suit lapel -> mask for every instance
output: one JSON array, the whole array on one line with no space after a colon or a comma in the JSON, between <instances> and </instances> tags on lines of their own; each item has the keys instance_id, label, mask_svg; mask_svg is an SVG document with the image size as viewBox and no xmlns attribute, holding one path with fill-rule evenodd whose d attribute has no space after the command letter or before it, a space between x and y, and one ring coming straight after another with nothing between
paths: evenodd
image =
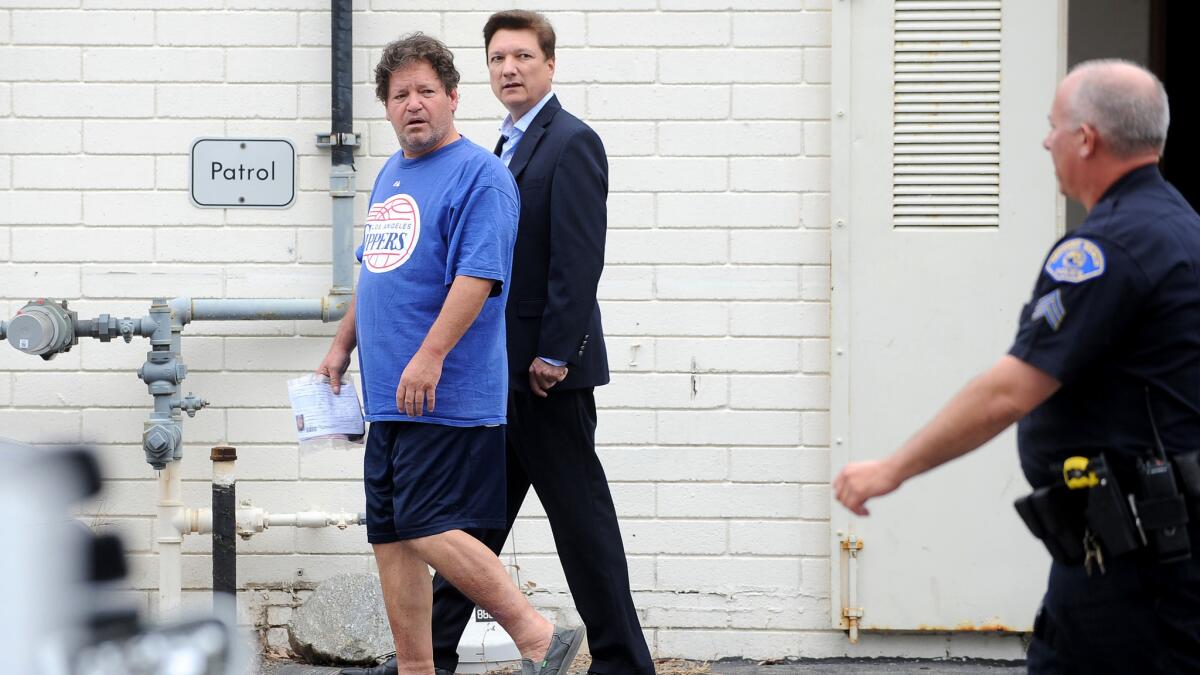
<instances>
[{"instance_id":1,"label":"suit lapel","mask_svg":"<svg viewBox=\"0 0 1200 675\"><path fill-rule=\"evenodd\" d=\"M512 159L509 164L509 168L515 178L519 179L527 165L534 151L555 115L561 108L556 96L552 96L534 119L522 137Z\"/></svg>"}]
</instances>

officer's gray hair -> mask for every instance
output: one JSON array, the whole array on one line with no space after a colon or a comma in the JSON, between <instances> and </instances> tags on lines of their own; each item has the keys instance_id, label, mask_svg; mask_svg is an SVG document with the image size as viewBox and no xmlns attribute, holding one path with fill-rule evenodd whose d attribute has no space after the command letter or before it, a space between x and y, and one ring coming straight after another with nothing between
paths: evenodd
<instances>
[{"instance_id":1,"label":"officer's gray hair","mask_svg":"<svg viewBox=\"0 0 1200 675\"><path fill-rule=\"evenodd\" d=\"M1072 68L1071 73L1079 72L1080 79L1069 101L1069 108L1076 123L1087 123L1095 127L1117 158L1126 158L1148 152L1161 153L1166 141L1169 119L1168 99L1164 87L1158 78L1139 64L1119 59L1097 59L1083 62ZM1131 66L1147 75L1153 83L1154 90L1150 91L1141 83L1127 77L1119 77L1114 71L1115 66Z\"/></svg>"}]
</instances>

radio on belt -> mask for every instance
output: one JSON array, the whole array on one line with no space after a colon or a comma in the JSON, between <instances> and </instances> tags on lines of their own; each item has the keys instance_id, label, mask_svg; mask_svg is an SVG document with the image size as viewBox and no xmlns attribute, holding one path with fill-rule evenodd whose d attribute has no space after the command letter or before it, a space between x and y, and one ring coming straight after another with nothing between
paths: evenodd
<instances>
[{"instance_id":1,"label":"radio on belt","mask_svg":"<svg viewBox=\"0 0 1200 675\"><path fill-rule=\"evenodd\" d=\"M76 312L70 311L65 300L58 303L46 298L40 298L31 301L21 308L7 326L7 339L13 347L25 353L40 356L45 360L50 360L58 353L67 351L78 342L75 332Z\"/></svg>"}]
</instances>

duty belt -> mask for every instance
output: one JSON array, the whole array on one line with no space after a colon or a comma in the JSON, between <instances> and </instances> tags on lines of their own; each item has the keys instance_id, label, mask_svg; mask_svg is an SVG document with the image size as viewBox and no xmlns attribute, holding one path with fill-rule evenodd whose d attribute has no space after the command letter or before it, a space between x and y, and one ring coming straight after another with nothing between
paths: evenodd
<instances>
[{"instance_id":1,"label":"duty belt","mask_svg":"<svg viewBox=\"0 0 1200 675\"><path fill-rule=\"evenodd\" d=\"M1190 559L1192 550L1187 527L1188 521L1200 521L1200 450L1172 456L1167 460L1151 456L1137 460L1132 490L1124 490L1104 452L1092 457L1072 456L1061 467L1062 481L1036 490L1014 502L1016 510L1032 533L1042 541L1057 562L1072 565L1084 564L1090 574L1094 566L1104 572L1104 555L1119 556L1143 549L1149 549L1160 563Z\"/></svg>"}]
</instances>

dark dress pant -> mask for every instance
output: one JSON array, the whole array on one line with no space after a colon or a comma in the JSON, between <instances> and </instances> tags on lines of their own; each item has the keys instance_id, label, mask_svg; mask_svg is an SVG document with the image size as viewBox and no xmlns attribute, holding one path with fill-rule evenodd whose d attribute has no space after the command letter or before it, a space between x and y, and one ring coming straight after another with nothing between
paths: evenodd
<instances>
[{"instance_id":1,"label":"dark dress pant","mask_svg":"<svg viewBox=\"0 0 1200 675\"><path fill-rule=\"evenodd\" d=\"M589 672L605 675L644 675L655 671L631 597L627 563L607 478L594 448L596 412L592 388L553 392L546 398L514 390L509 393L507 435L507 529L469 531L495 552L501 550L530 485L535 489L551 526L556 548L576 607L586 627L592 662ZM453 671L457 665L457 644L475 605L438 574L434 580L432 631L436 667Z\"/></svg>"},{"instance_id":2,"label":"dark dress pant","mask_svg":"<svg viewBox=\"0 0 1200 675\"><path fill-rule=\"evenodd\" d=\"M1200 673L1200 558L1187 561L1162 564L1125 559L1106 561L1106 573L1088 576L1084 568L1053 563L1047 592L1035 622L1034 633L1026 658L1030 675L1103 674L1151 674Z\"/></svg>"}]
</instances>

